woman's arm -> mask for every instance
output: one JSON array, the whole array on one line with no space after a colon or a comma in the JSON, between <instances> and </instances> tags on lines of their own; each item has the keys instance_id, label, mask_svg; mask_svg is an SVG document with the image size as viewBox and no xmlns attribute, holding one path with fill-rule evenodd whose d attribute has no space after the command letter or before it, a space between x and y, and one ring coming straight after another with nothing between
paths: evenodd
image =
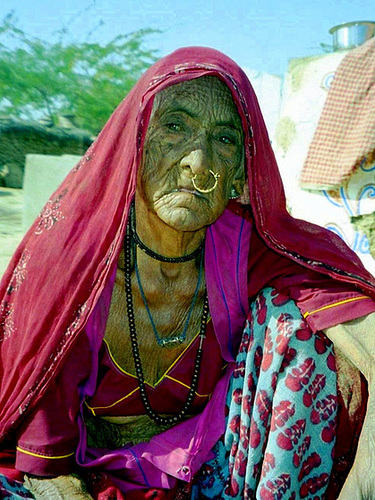
<instances>
[{"instance_id":1,"label":"woman's arm","mask_svg":"<svg viewBox=\"0 0 375 500\"><path fill-rule=\"evenodd\" d=\"M341 352L360 370L367 380L369 394L366 414L359 441L355 460L338 500L373 500L375 496L375 312L367 316L332 327L325 330L326 335Z\"/></svg>"}]
</instances>

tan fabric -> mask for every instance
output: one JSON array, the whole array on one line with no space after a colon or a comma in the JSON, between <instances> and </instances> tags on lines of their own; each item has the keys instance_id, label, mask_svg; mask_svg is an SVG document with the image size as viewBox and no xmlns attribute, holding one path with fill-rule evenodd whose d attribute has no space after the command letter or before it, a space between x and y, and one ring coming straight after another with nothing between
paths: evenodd
<instances>
[{"instance_id":1,"label":"tan fabric","mask_svg":"<svg viewBox=\"0 0 375 500\"><path fill-rule=\"evenodd\" d=\"M370 381L374 380L375 366L375 312L365 316L325 329L324 331L328 338L333 342L335 349L339 349L358 370Z\"/></svg>"},{"instance_id":2,"label":"tan fabric","mask_svg":"<svg viewBox=\"0 0 375 500\"><path fill-rule=\"evenodd\" d=\"M357 168L361 166L372 165L375 160L375 37L363 45L348 53L337 69L311 145L303 168L300 181L301 187L315 189L336 188L344 183Z\"/></svg>"},{"instance_id":3,"label":"tan fabric","mask_svg":"<svg viewBox=\"0 0 375 500\"><path fill-rule=\"evenodd\" d=\"M364 373L371 379L370 374L374 372L372 368L375 355L374 333L375 329L375 313L326 329L325 333L334 344L336 360L338 395L338 426L336 430L337 442L336 442L334 463L331 475L328 500L336 500L356 457L358 443L366 416L366 410L368 402L368 388L365 378L360 372ZM349 498L349 495L342 498Z\"/></svg>"},{"instance_id":4,"label":"tan fabric","mask_svg":"<svg viewBox=\"0 0 375 500\"><path fill-rule=\"evenodd\" d=\"M33 493L35 500L92 500L92 496L88 494L83 481L77 476L72 474L72 475L61 476L54 478L43 479L27 476L25 476L24 485Z\"/></svg>"}]
</instances>

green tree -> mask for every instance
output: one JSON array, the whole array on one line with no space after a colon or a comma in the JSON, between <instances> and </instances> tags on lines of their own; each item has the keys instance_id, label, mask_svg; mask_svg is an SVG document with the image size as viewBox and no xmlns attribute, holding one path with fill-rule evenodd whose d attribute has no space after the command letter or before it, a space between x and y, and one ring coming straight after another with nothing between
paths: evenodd
<instances>
[{"instance_id":1,"label":"green tree","mask_svg":"<svg viewBox=\"0 0 375 500\"><path fill-rule=\"evenodd\" d=\"M30 36L17 27L13 11L4 18L0 27L0 113L4 116L21 119L34 120L44 117L56 124L58 115L72 115L76 125L95 134L99 131L113 110L133 86L143 72L157 59L156 50L145 48L145 38L158 30L145 29L117 36L105 44L86 41L77 43L63 43L69 34L66 30L62 30L57 40L51 42Z\"/></svg>"}]
</instances>

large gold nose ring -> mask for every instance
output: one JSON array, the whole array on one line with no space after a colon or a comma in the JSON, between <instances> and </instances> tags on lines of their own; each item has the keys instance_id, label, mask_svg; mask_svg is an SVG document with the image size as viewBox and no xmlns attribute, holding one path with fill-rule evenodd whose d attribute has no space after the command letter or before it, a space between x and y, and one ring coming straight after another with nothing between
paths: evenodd
<instances>
[{"instance_id":1,"label":"large gold nose ring","mask_svg":"<svg viewBox=\"0 0 375 500\"><path fill-rule=\"evenodd\" d=\"M220 174L213 172L215 171L209 170L210 174L214 177L215 181L213 186L211 188L207 189L202 189L196 186L195 180L197 179L197 174L195 174L192 178L192 183L194 187L198 192L203 193L209 193L216 189L216 188L218 184L218 179L220 178Z\"/></svg>"}]
</instances>

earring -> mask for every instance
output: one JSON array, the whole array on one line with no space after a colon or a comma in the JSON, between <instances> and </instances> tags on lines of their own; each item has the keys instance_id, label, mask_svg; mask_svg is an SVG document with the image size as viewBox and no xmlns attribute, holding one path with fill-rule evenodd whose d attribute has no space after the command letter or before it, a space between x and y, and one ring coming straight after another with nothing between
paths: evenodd
<instances>
[{"instance_id":1,"label":"earring","mask_svg":"<svg viewBox=\"0 0 375 500\"><path fill-rule=\"evenodd\" d=\"M229 199L235 199L239 197L240 196L240 192L239 194L234 186L232 186L231 189Z\"/></svg>"}]
</instances>

